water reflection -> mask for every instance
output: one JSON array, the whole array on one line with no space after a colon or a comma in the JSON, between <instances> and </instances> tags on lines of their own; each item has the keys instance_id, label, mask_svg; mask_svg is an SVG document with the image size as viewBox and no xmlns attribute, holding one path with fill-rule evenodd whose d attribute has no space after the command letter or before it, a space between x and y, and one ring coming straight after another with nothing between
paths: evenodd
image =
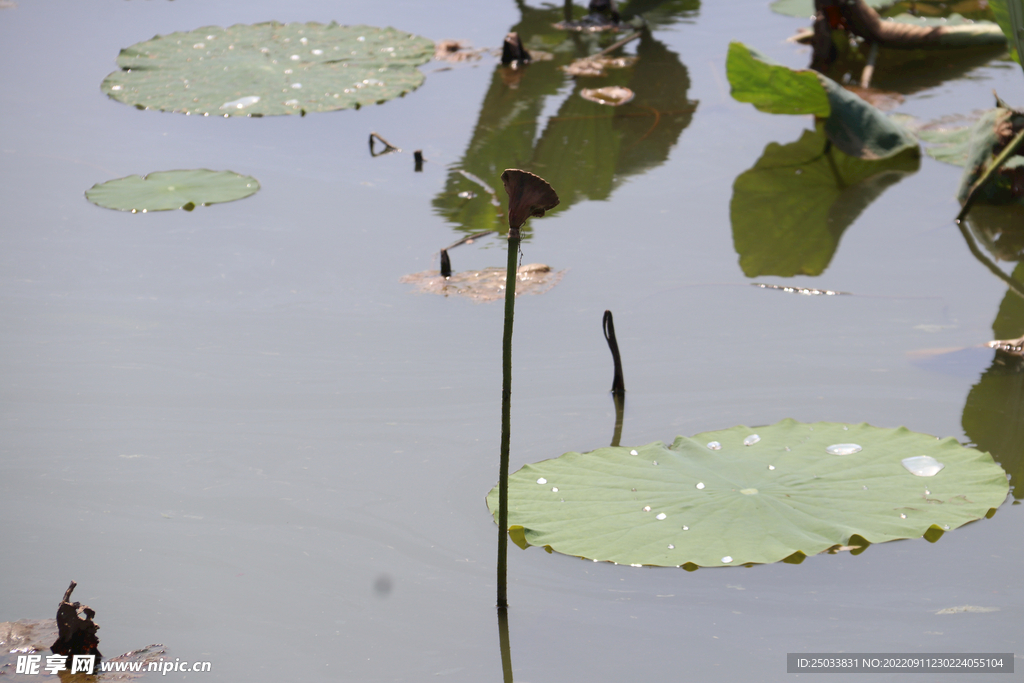
<instances>
[{"instance_id":1,"label":"water reflection","mask_svg":"<svg viewBox=\"0 0 1024 683\"><path fill-rule=\"evenodd\" d=\"M1024 489L1021 485L1024 474L1024 357L996 350L992 363L969 392L963 412L962 425L966 434L979 449L990 453L1010 475L1014 499L1024 499ZM1011 289L1004 297L993 325L995 339L1012 339L1024 335L1024 298ZM1024 263L1019 263L1011 276L1024 291Z\"/></svg>"},{"instance_id":2,"label":"water reflection","mask_svg":"<svg viewBox=\"0 0 1024 683\"><path fill-rule=\"evenodd\" d=\"M503 678L503 683L512 683L513 679L513 675L508 619L507 609L500 608L497 610L498 616L499 643L502 666Z\"/></svg>"},{"instance_id":3,"label":"water reflection","mask_svg":"<svg viewBox=\"0 0 1024 683\"><path fill-rule=\"evenodd\" d=\"M745 277L770 275L788 277L799 275L819 275L827 268L844 232L870 204L889 187L919 168L918 150L908 150L884 160L863 160L849 156L828 144L822 122L817 122L814 132L806 129L798 141L784 145L770 143L754 167L735 178L730 210L734 243Z\"/></svg>"},{"instance_id":4,"label":"water reflection","mask_svg":"<svg viewBox=\"0 0 1024 683\"><path fill-rule=\"evenodd\" d=\"M606 76L571 78L560 67L594 53L621 37L616 35L571 33L554 29L553 24L564 18L563 7L532 8L520 2L521 21L509 30L518 33L531 53L538 51L554 55L550 60L537 60L521 68L497 66L484 99L473 136L461 160L451 166L445 188L433 201L434 209L460 231L505 230L502 219L507 209L507 199L490 193L484 186L495 181L505 168L519 168L539 174L560 192L561 204L549 213L561 212L582 200L607 200L624 180L664 163L684 128L689 124L697 103L686 98L690 82L686 68L668 48L645 29L635 46L637 61L632 67L608 70ZM661 3L636 1L620 8L625 20L643 10L650 24L667 23L692 15L700 4L695 0ZM586 100L579 94L583 87L626 86L637 94L634 100L622 106L610 107ZM556 114L544 118L559 101ZM523 239L529 239L530 229L524 226ZM477 196L467 199L463 192L472 192Z\"/></svg>"}]
</instances>

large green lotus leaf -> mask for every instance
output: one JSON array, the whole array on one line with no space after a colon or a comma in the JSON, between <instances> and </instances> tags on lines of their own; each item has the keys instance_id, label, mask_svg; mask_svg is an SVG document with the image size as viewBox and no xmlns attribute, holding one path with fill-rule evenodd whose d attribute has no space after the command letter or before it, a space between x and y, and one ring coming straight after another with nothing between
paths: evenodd
<instances>
[{"instance_id":1,"label":"large green lotus leaf","mask_svg":"<svg viewBox=\"0 0 1024 683\"><path fill-rule=\"evenodd\" d=\"M1012 58L1024 67L1024 22L1024 0L988 0L1000 28L1006 37Z\"/></svg>"},{"instance_id":2,"label":"large green lotus leaf","mask_svg":"<svg viewBox=\"0 0 1024 683\"><path fill-rule=\"evenodd\" d=\"M798 275L819 275L827 268L844 232L869 205L889 187L919 168L919 158L912 150L884 160L868 161L849 156L835 148L828 149L822 123L818 122L816 130L804 132L798 141L784 145L770 143L754 167L738 176L734 183L730 212L734 244L744 275L751 278L768 275L787 277Z\"/></svg>"},{"instance_id":3,"label":"large green lotus leaf","mask_svg":"<svg viewBox=\"0 0 1024 683\"><path fill-rule=\"evenodd\" d=\"M85 195L88 200L102 207L124 211L141 212L170 210L184 208L189 211L196 206L233 201L252 195L260 189L259 182L255 178L228 171L213 171L205 169L192 169L149 173L146 177L134 175L98 184L86 191Z\"/></svg>"},{"instance_id":4,"label":"large green lotus leaf","mask_svg":"<svg viewBox=\"0 0 1024 683\"><path fill-rule=\"evenodd\" d=\"M332 24L271 22L252 25L236 25L226 28L211 26L154 38L122 50L117 60L121 70L108 74L100 89L114 99L141 108L201 115L248 116L295 114L351 108L395 98L420 86L425 76L415 67L431 59L435 47L431 40L389 28Z\"/></svg>"},{"instance_id":5,"label":"large green lotus leaf","mask_svg":"<svg viewBox=\"0 0 1024 683\"><path fill-rule=\"evenodd\" d=\"M828 117L831 111L829 100L815 72L808 70L795 71L773 62L757 51L739 42L732 42L729 46L726 65L732 96L738 101L751 103L759 110L770 113L791 114L813 114L819 117Z\"/></svg>"},{"instance_id":6,"label":"large green lotus leaf","mask_svg":"<svg viewBox=\"0 0 1024 683\"><path fill-rule=\"evenodd\" d=\"M639 448L607 447L588 453L571 453L522 468L509 479L509 525L515 539L570 555L622 564L670 566L728 566L793 559L849 544L855 534L872 543L939 534L987 515L1004 501L1008 488L1006 474L987 453L965 448L952 438L942 440L907 430L831 423L805 424L788 420L754 430L743 426L676 439L670 447L659 441ZM918 456L929 456L945 466L933 476L915 476L901 461ZM859 444L861 452L830 455L829 446ZM488 506L496 516L498 493L496 487L488 496Z\"/></svg>"},{"instance_id":7,"label":"large green lotus leaf","mask_svg":"<svg viewBox=\"0 0 1024 683\"><path fill-rule=\"evenodd\" d=\"M834 145L849 155L864 159L882 159L894 156L908 149L917 149L918 143L912 133L898 123L884 115L880 110L825 76L819 75L819 79L827 94L832 112L825 121L825 132Z\"/></svg>"},{"instance_id":8,"label":"large green lotus leaf","mask_svg":"<svg viewBox=\"0 0 1024 683\"><path fill-rule=\"evenodd\" d=\"M751 103L758 109L770 113L795 114L811 114L826 120L825 131L832 143L847 154L864 159L880 159L893 156L907 149L917 147L917 142L913 135L901 125L885 116L881 111L825 76L809 70L795 71L773 63L758 52L740 43L730 43L727 59L727 73L734 99Z\"/></svg>"}]
</instances>

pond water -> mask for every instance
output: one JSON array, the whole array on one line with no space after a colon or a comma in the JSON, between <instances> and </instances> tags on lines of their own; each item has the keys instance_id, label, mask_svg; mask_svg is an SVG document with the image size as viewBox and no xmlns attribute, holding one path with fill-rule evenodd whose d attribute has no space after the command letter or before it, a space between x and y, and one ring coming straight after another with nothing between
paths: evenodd
<instances>
[{"instance_id":1,"label":"pond water","mask_svg":"<svg viewBox=\"0 0 1024 683\"><path fill-rule=\"evenodd\" d=\"M550 29L562 8L509 2L96 0L90 3L19 0L0 12L3 89L0 373L2 380L0 621L51 618L70 579L79 581L75 598L95 608L106 655L161 641L173 657L213 662L202 680L482 681L502 678L495 609L495 527L483 499L498 478L502 305L418 293L402 276L437 268L437 251L471 232L498 226L487 193L460 168L500 190L501 169L522 166L547 178L563 198L558 210L530 222L522 260L566 271L554 289L518 300L514 349L512 467L609 444L614 426L611 359L600 329L603 311L613 310L628 389L622 445L638 445L738 425L765 425L781 420L867 422L978 443L1020 473L1022 375L997 363L984 341L1024 334L1024 307L970 252L954 221L959 170L927 158L818 211L817 231L787 239L766 207L762 233L733 234L748 214L730 216L734 184L771 143L790 144L814 126L809 118L763 114L730 98L724 62L729 40L741 40L789 67L804 68L810 53L783 40L809 21L772 14L765 2L678 2L628 54L640 54L636 68L609 74L607 84L631 84L638 100L614 119L596 117L554 65L598 48ZM786 652L1022 652L1022 508L1010 498L993 517L948 533L939 542L903 541L786 564L695 571L615 566L510 546L509 633L516 680L786 680ZM160 33L272 20L392 26L427 37L495 48L510 29L557 56L504 80L492 56L460 64L428 62L420 89L380 106L300 117L202 118L130 108L99 92L120 49ZM145 215L113 212L86 202L83 191L104 180L177 168L227 169L260 179L261 192L239 202ZM878 85L905 92L899 112L927 120L991 106L993 87L1010 103L1024 103L1020 67L989 55L905 81L880 71ZM781 262L815 238L818 275L746 274L740 264ZM503 265L504 241L492 236L451 251L456 271ZM851 296L807 296L751 286L755 282L850 292ZM375 130L404 152L371 158L366 141ZM415 148L427 158L422 173L412 171ZM937 613L964 604L991 611ZM813 204L813 192L788 210Z\"/></svg>"}]
</instances>

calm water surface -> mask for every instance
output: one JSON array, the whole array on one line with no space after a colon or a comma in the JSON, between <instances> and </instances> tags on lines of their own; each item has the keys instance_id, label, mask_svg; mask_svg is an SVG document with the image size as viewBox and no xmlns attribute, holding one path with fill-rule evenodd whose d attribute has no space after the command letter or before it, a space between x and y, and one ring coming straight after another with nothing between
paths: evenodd
<instances>
[{"instance_id":1,"label":"calm water surface","mask_svg":"<svg viewBox=\"0 0 1024 683\"><path fill-rule=\"evenodd\" d=\"M214 663L204 680L485 681L501 677L494 603L494 526L483 499L498 477L501 306L415 293L400 277L436 267L437 249L495 221L487 196L456 170L461 167L498 188L500 169L522 165L552 180L564 203L547 218L533 221L523 257L567 272L550 293L518 300L516 325L512 466L607 445L613 431L610 358L599 328L604 309L614 310L629 391L622 444L642 444L737 425L763 425L783 419L865 422L978 442L1019 473L1021 373L1003 372L983 344L997 331L1024 334L1024 313L1002 283L973 258L952 220L959 170L926 157L873 190L849 194L840 245L816 277L744 273L730 209L733 185L771 143L792 144L813 124L808 118L765 115L730 98L723 65L729 40L742 40L790 66L803 67L810 55L782 40L807 21L773 15L764 2L682 4L628 53L642 56L634 72L609 76L639 93L632 115L593 121L555 65L597 47L568 43L547 27L557 8L496 2L49 1L22 0L0 13L3 228L0 232L0 510L3 527L0 621L51 617L70 578L80 582L74 597L95 607L107 655L162 641L174 657ZM790 565L696 571L619 567L510 548L510 633L516 680L785 680L786 652L1022 652L1022 511L1009 500L996 515L930 543L916 539ZM160 33L271 20L375 24L494 48L512 28L555 53L555 62L535 64L512 91L489 58L463 65L427 64L422 88L383 106L311 116L224 120L136 110L107 99L98 89L122 48ZM244 202L133 216L97 208L82 193L97 182L137 173L201 166L255 175L264 189ZM1005 61L976 60L945 79L907 85L901 112L926 120L990 106L993 87L1010 102L1024 102L1020 70ZM493 237L451 252L456 270L503 265L505 245ZM852 292L854 297L810 297L751 287L754 281ZM373 130L406 152L371 159L365 145ZM961 604L999 611L936 615ZM429 158L422 174L413 173L412 149ZM754 250L775 248L755 231Z\"/></svg>"}]
</instances>

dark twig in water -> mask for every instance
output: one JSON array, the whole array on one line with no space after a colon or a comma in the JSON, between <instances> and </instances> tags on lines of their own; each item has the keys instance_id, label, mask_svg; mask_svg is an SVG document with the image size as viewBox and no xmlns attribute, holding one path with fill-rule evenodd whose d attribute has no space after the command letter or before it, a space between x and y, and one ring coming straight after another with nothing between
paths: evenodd
<instances>
[{"instance_id":1,"label":"dark twig in water","mask_svg":"<svg viewBox=\"0 0 1024 683\"><path fill-rule=\"evenodd\" d=\"M638 31L616 42L597 53L586 58L591 59L606 55L630 42L642 36L642 32Z\"/></svg>"},{"instance_id":2,"label":"dark twig in water","mask_svg":"<svg viewBox=\"0 0 1024 683\"><path fill-rule=\"evenodd\" d=\"M511 32L506 35L504 41L502 51L501 63L506 66L512 65L513 67L527 64L532 60L531 55L527 52L522 43L521 37L515 32Z\"/></svg>"},{"instance_id":3,"label":"dark twig in water","mask_svg":"<svg viewBox=\"0 0 1024 683\"><path fill-rule=\"evenodd\" d=\"M414 152L415 172L422 172L424 159L422 154L422 150L415 150Z\"/></svg>"},{"instance_id":4,"label":"dark twig in water","mask_svg":"<svg viewBox=\"0 0 1024 683\"><path fill-rule=\"evenodd\" d=\"M613 385L611 391L615 396L620 397L624 396L625 391L621 360L614 329L613 316L610 310L605 310L603 318L603 332L613 357L614 369Z\"/></svg>"},{"instance_id":5,"label":"dark twig in water","mask_svg":"<svg viewBox=\"0 0 1024 683\"><path fill-rule=\"evenodd\" d=\"M369 138L369 145L371 157L375 157L384 155L395 152L399 152L402 150L389 142L377 133L375 132L371 132ZM375 138L381 142L386 147L382 152L376 152L374 142Z\"/></svg>"},{"instance_id":6,"label":"dark twig in water","mask_svg":"<svg viewBox=\"0 0 1024 683\"><path fill-rule=\"evenodd\" d=\"M442 249L440 252L440 274L442 277L449 278L452 274L452 270L449 256L446 249Z\"/></svg>"}]
</instances>

